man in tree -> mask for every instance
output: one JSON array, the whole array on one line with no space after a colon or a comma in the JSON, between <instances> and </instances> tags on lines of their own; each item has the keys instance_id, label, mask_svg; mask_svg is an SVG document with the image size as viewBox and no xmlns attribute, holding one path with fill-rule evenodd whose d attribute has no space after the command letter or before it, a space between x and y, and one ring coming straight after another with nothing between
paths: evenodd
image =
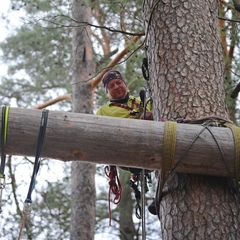
<instances>
[{"instance_id":1,"label":"man in tree","mask_svg":"<svg viewBox=\"0 0 240 240\"><path fill-rule=\"evenodd\" d=\"M129 94L129 89L128 89L125 81L120 72L115 70L111 70L104 75L102 79L102 82L107 93L110 99L108 102L97 110L96 115L101 115L106 116L137 119L148 120L154 120L151 112L151 104L144 104L145 92L140 93L140 97L136 98ZM131 172L134 180L138 179L138 176L143 169L130 168L126 167L120 167L123 169Z\"/></svg>"},{"instance_id":2,"label":"man in tree","mask_svg":"<svg viewBox=\"0 0 240 240\"><path fill-rule=\"evenodd\" d=\"M105 74L102 79L102 82L110 99L107 103L98 109L96 115L110 116L113 117L129 118L138 119L153 120L152 113L150 112L151 108L150 104L145 108L144 103L144 99L136 98L130 95L125 81L119 71L113 70L115 71L110 71ZM144 107L145 109L146 111L144 111Z\"/></svg>"}]
</instances>

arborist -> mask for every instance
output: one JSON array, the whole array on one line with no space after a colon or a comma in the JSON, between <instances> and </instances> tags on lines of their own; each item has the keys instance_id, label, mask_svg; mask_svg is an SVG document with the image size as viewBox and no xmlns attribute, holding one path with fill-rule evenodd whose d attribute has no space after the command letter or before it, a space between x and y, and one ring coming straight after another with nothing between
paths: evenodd
<instances>
[{"instance_id":1,"label":"arborist","mask_svg":"<svg viewBox=\"0 0 240 240\"><path fill-rule=\"evenodd\" d=\"M96 115L101 115L106 116L126 118L140 119L144 119L143 106L141 105L141 101L140 97L136 98L129 94L129 89L128 89L125 81L120 72L115 70L111 70L106 73L105 74L102 79L102 82L110 100L104 105L97 110ZM146 109L145 120L154 120L151 112L151 104L150 101Z\"/></svg>"},{"instance_id":2,"label":"arborist","mask_svg":"<svg viewBox=\"0 0 240 240\"><path fill-rule=\"evenodd\" d=\"M122 75L119 71L115 70L111 70L104 74L102 79L102 83L105 89L107 94L108 94L109 100L106 104L102 106L97 110L96 115L125 118L137 119L146 120L153 120L153 116L151 112L151 101L145 101L144 91L140 93L140 97L135 98L135 97L129 94L129 90L124 79ZM123 169L129 171L133 174L132 176L133 178L135 174L139 174L143 169L130 168L126 167L120 167Z\"/></svg>"}]
</instances>

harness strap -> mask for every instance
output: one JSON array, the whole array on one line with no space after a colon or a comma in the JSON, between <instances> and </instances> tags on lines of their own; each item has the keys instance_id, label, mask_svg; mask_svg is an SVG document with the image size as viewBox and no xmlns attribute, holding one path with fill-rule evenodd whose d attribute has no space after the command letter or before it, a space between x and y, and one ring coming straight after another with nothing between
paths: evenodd
<instances>
[{"instance_id":1,"label":"harness strap","mask_svg":"<svg viewBox=\"0 0 240 240\"><path fill-rule=\"evenodd\" d=\"M4 172L6 159L5 150L6 143L7 137L8 122L9 108L8 106L3 106L2 109L2 119L1 136L1 159L0 174L0 178L5 178Z\"/></svg>"},{"instance_id":2,"label":"harness strap","mask_svg":"<svg viewBox=\"0 0 240 240\"><path fill-rule=\"evenodd\" d=\"M1 157L0 174L0 215L2 212L2 194L3 190L5 187L5 174L4 174L6 158L5 149L7 138L8 123L9 107L7 106L3 106L2 109L2 119L1 136Z\"/></svg>"},{"instance_id":3,"label":"harness strap","mask_svg":"<svg viewBox=\"0 0 240 240\"><path fill-rule=\"evenodd\" d=\"M27 197L24 203L24 207L22 216L22 220L18 238L18 240L22 239L21 238L22 231L25 225L25 220L26 222L27 215L29 215L31 211L31 205L32 201L31 196L33 189L34 191L35 186L36 178L40 165L40 161L39 159L40 157L43 144L46 130L48 117L48 110L44 109L42 113L38 138L37 146L33 171L29 188L27 195Z\"/></svg>"},{"instance_id":4,"label":"harness strap","mask_svg":"<svg viewBox=\"0 0 240 240\"><path fill-rule=\"evenodd\" d=\"M32 202L31 197L32 192L35 186L36 177L40 166L40 160L39 160L43 144L45 135L46 127L47 127L48 113L49 111L45 109L44 109L42 113L42 117L41 119L39 132L37 146L34 165L33 171L29 188L26 200L24 201L27 202Z\"/></svg>"},{"instance_id":5,"label":"harness strap","mask_svg":"<svg viewBox=\"0 0 240 240\"><path fill-rule=\"evenodd\" d=\"M115 106L126 109L127 110L132 111L133 109L133 108L123 104L118 103L114 103L110 105Z\"/></svg>"},{"instance_id":6,"label":"harness strap","mask_svg":"<svg viewBox=\"0 0 240 240\"><path fill-rule=\"evenodd\" d=\"M123 108L131 111L134 110L134 104L136 106L140 106L140 105L137 101L136 103L135 97L134 99L130 99L132 100L131 107L130 107L127 105L126 105L119 103L114 103L116 102L111 103L111 106L115 106Z\"/></svg>"}]
</instances>

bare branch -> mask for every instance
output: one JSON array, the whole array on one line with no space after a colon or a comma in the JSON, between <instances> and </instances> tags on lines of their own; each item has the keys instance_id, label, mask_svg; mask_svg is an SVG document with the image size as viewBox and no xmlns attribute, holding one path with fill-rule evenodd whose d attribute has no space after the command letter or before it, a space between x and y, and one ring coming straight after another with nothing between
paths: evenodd
<instances>
[{"instance_id":1,"label":"bare branch","mask_svg":"<svg viewBox=\"0 0 240 240\"><path fill-rule=\"evenodd\" d=\"M72 95L70 94L66 94L64 95L56 97L58 98L52 99L46 102L41 104L34 107L34 109L42 109L52 105L56 103L64 100L69 101L73 100L72 99Z\"/></svg>"},{"instance_id":2,"label":"bare branch","mask_svg":"<svg viewBox=\"0 0 240 240\"><path fill-rule=\"evenodd\" d=\"M92 89L94 90L98 85L100 83L103 76L106 72L114 68L120 60L121 58L122 60L123 56L127 54L130 47L139 40L141 36L135 36L127 46L112 60L98 75L92 82Z\"/></svg>"}]
</instances>

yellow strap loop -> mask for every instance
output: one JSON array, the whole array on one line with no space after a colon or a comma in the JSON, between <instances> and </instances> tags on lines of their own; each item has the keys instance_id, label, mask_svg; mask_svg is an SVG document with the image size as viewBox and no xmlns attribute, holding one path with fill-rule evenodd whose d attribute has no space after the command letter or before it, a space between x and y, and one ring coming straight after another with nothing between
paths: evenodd
<instances>
[{"instance_id":1,"label":"yellow strap loop","mask_svg":"<svg viewBox=\"0 0 240 240\"><path fill-rule=\"evenodd\" d=\"M232 132L235 144L235 170L234 175L235 173L235 177L237 180L239 184L240 182L240 128L235 125L229 123L225 123L225 126L230 128Z\"/></svg>"},{"instance_id":2,"label":"yellow strap loop","mask_svg":"<svg viewBox=\"0 0 240 240\"><path fill-rule=\"evenodd\" d=\"M5 115L5 120L4 133L3 132L4 136L4 147L6 144L7 137L8 123L9 110L9 106L6 106L6 108L5 112L6 110Z\"/></svg>"},{"instance_id":3,"label":"yellow strap loop","mask_svg":"<svg viewBox=\"0 0 240 240\"><path fill-rule=\"evenodd\" d=\"M166 123L165 121L164 134L163 150L162 159L162 165L159 182L159 194L161 195L163 187L168 176L168 175L172 169L174 161L176 145L176 133L177 123L175 122L167 121Z\"/></svg>"}]
</instances>

